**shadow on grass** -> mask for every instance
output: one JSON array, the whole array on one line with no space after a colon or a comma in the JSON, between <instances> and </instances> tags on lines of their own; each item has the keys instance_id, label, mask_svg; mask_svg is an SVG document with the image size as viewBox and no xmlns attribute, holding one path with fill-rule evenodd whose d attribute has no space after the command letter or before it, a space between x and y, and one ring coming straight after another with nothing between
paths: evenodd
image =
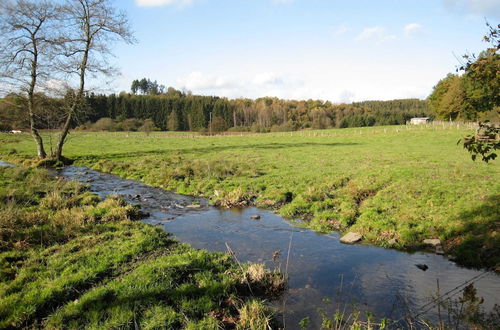
<instances>
[{"instance_id":1,"label":"shadow on grass","mask_svg":"<svg viewBox=\"0 0 500 330\"><path fill-rule=\"evenodd\" d=\"M450 232L450 237L455 237L450 240L449 247L456 257L459 263L467 266L478 267L496 267L500 266L500 193L489 197L480 205L469 211L461 213L459 217L463 224L461 227Z\"/></svg>"},{"instance_id":2,"label":"shadow on grass","mask_svg":"<svg viewBox=\"0 0 500 330\"><path fill-rule=\"evenodd\" d=\"M124 152L96 154L84 156L76 156L75 159L86 159L90 158L107 159L137 157L155 155L161 155L166 153L179 151L193 153L213 153L231 150L251 149L262 150L272 150L307 147L338 147L358 145L360 143L289 143L291 144L283 143L269 143L267 144L256 144L236 145L214 146L207 145L207 146L191 148L185 148L166 150L156 150L138 151Z\"/></svg>"}]
</instances>

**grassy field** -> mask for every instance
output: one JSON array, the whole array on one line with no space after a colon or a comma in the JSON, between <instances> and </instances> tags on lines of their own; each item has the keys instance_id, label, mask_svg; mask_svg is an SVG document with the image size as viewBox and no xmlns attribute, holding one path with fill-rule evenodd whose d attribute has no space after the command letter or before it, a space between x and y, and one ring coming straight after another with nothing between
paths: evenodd
<instances>
[{"instance_id":1,"label":"grassy field","mask_svg":"<svg viewBox=\"0 0 500 330\"><path fill-rule=\"evenodd\" d=\"M98 133L84 132L72 133L65 155L79 164L185 194L207 196L215 205L228 206L256 205L272 209L285 217L305 219L304 225L319 231L356 231L361 233L366 241L379 245L405 249L420 248L425 238L441 238L446 252L455 255L461 263L473 266L494 266L500 262L500 209L500 166L497 160L490 164L471 161L470 156L456 141L471 132L470 128L449 125L445 126L396 126L221 137L183 136L175 137L158 132L147 135L143 133ZM35 152L33 143L28 135L5 135L0 135L0 154L2 159L29 164ZM390 239L397 239L391 246Z\"/></svg>"},{"instance_id":2,"label":"grassy field","mask_svg":"<svg viewBox=\"0 0 500 330\"><path fill-rule=\"evenodd\" d=\"M228 254L197 250L177 242L159 228L133 220L139 216L139 210L117 197L109 197L103 201L77 183L53 178L43 169L0 168L0 328L95 329L127 328L156 329L218 329L223 328L262 329L272 322L272 315L261 299L284 288L283 277L277 273L265 271L262 264L240 265ZM250 295L248 287L253 289Z\"/></svg>"}]
</instances>

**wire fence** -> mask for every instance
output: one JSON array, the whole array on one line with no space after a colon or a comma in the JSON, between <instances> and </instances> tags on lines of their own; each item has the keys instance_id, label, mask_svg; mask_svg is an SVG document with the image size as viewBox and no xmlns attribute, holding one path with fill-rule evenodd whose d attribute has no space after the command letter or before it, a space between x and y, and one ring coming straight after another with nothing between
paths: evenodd
<instances>
[{"instance_id":1,"label":"wire fence","mask_svg":"<svg viewBox=\"0 0 500 330\"><path fill-rule=\"evenodd\" d=\"M472 131L478 129L478 123L474 122L440 121L433 121L428 123L416 125L409 124L405 125L382 126L359 127L336 129L327 129L319 130L307 129L295 131L259 133L257 132L221 132L210 134L195 132L125 132L121 131L117 132L77 131L71 131L79 134L97 137L103 136L121 138L148 139L161 139L165 138L188 139L210 139L217 138L260 137L323 138L331 138L348 136L365 135L397 134L404 132L465 130ZM44 130L42 133L48 136L58 134L58 131ZM26 131L15 135L21 137L29 136L29 132Z\"/></svg>"}]
</instances>

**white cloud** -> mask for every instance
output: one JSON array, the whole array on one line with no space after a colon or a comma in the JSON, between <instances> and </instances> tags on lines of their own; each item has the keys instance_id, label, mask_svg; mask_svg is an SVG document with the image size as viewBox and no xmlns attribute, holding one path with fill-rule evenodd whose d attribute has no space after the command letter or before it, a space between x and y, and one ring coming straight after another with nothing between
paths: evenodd
<instances>
[{"instance_id":1,"label":"white cloud","mask_svg":"<svg viewBox=\"0 0 500 330\"><path fill-rule=\"evenodd\" d=\"M136 5L140 7L150 7L157 6L176 5L182 7L190 5L197 0L135 0Z\"/></svg>"},{"instance_id":2,"label":"white cloud","mask_svg":"<svg viewBox=\"0 0 500 330\"><path fill-rule=\"evenodd\" d=\"M443 0L445 7L453 11L463 11L471 14L489 17L500 17L500 1L496 0Z\"/></svg>"},{"instance_id":3,"label":"white cloud","mask_svg":"<svg viewBox=\"0 0 500 330\"><path fill-rule=\"evenodd\" d=\"M247 97L256 98L266 96L274 96L284 98L296 97L297 98L307 98L315 95L312 90L304 91L304 82L296 77L288 76L280 76L272 72L264 72L256 74L248 73L238 76L228 76L211 74L207 74L199 72L190 72L187 76L177 79L177 83L176 88L183 88L191 91L196 94L209 95L216 95L234 98L241 97Z\"/></svg>"},{"instance_id":4,"label":"white cloud","mask_svg":"<svg viewBox=\"0 0 500 330\"><path fill-rule=\"evenodd\" d=\"M271 72L263 72L265 73L260 73L254 76L253 83L257 85L278 85L283 83L283 82L282 78Z\"/></svg>"},{"instance_id":5,"label":"white cloud","mask_svg":"<svg viewBox=\"0 0 500 330\"><path fill-rule=\"evenodd\" d=\"M388 34L385 28L380 26L375 26L373 27L368 27L364 29L363 30L356 38L355 40L357 41L370 40L374 40L378 42L383 42L393 40L397 38L394 35Z\"/></svg>"},{"instance_id":6,"label":"white cloud","mask_svg":"<svg viewBox=\"0 0 500 330\"><path fill-rule=\"evenodd\" d=\"M62 93L68 89L69 87L68 83L65 81L58 79L51 79L46 82L45 89L46 92L52 91L53 92L58 92Z\"/></svg>"},{"instance_id":7,"label":"white cloud","mask_svg":"<svg viewBox=\"0 0 500 330\"><path fill-rule=\"evenodd\" d=\"M410 70L401 65L394 67L394 63L381 63L379 67L373 68L370 63L360 64L356 60L337 63L319 61L315 67L307 65L293 73L287 72L264 71L256 74L249 68L239 73L192 72L178 77L173 87L180 89L186 89L201 95L214 95L231 98L237 98L241 97L256 98L267 96L273 96L285 99L317 99L328 100L339 103L349 103L354 101L371 100L384 100L413 97L422 98L426 97L442 72L435 73L435 68L429 68L423 71L420 67ZM428 78L430 73L435 74L436 77ZM412 79L408 80L409 75Z\"/></svg>"},{"instance_id":8,"label":"white cloud","mask_svg":"<svg viewBox=\"0 0 500 330\"><path fill-rule=\"evenodd\" d=\"M422 26L420 24L416 23L409 23L411 24L407 24L403 29L404 33L407 35L412 35L416 34L422 30Z\"/></svg>"},{"instance_id":9,"label":"white cloud","mask_svg":"<svg viewBox=\"0 0 500 330\"><path fill-rule=\"evenodd\" d=\"M207 75L200 72L192 72L186 77L178 80L179 85L187 89L192 90L214 90L232 87L236 85L236 81L234 81L227 77L223 76L219 76Z\"/></svg>"}]
</instances>

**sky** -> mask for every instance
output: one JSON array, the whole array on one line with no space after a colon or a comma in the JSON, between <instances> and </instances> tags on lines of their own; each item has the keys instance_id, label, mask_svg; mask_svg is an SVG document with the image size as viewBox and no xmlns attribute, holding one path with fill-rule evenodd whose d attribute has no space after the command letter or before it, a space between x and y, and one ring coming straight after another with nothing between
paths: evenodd
<instances>
[{"instance_id":1,"label":"sky","mask_svg":"<svg viewBox=\"0 0 500 330\"><path fill-rule=\"evenodd\" d=\"M487 31L485 20L498 25L500 18L500 0L225 0L115 0L114 5L127 13L137 41L134 45L118 44L113 47L114 61L122 73L108 88L111 92L129 91L132 80L145 77L167 86L191 91L195 94L223 96L228 98L273 96L286 99L319 99L336 103L369 100L385 100L401 98L427 98L436 83L448 73L455 71L462 54L469 52L477 53L488 46L481 39Z\"/></svg>"}]
</instances>

